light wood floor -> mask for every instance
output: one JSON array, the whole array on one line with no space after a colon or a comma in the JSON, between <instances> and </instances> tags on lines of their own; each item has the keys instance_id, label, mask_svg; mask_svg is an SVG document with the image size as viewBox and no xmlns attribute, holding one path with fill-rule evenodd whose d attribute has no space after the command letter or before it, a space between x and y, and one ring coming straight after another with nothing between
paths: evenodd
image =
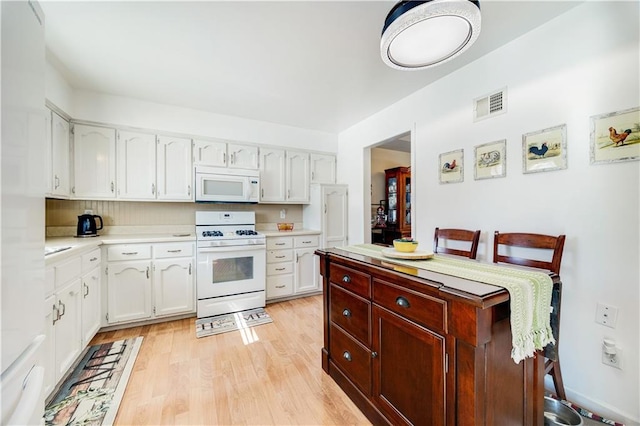
<instances>
[{"instance_id":1,"label":"light wood floor","mask_svg":"<svg viewBox=\"0 0 640 426\"><path fill-rule=\"evenodd\" d=\"M370 424L364 416L321 368L322 326L322 304L321 295L267 305L266 310L273 319L273 323L252 327L248 333L237 331L196 339L193 318L115 331L99 333L90 344L95 344L138 336L144 336L142 345L115 421L115 425L241 425L327 425Z\"/></svg>"}]
</instances>

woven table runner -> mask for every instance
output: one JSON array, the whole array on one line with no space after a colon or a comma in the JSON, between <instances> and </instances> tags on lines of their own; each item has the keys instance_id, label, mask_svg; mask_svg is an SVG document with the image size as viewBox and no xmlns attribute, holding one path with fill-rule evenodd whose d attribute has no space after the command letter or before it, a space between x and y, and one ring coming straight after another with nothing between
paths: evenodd
<instances>
[{"instance_id":1,"label":"woven table runner","mask_svg":"<svg viewBox=\"0 0 640 426\"><path fill-rule=\"evenodd\" d=\"M555 343L550 325L550 315L551 299L553 283L549 275L543 272L501 266L476 261L436 255L432 258L427 260L404 260L385 257L382 253L383 247L371 244L362 244L336 248L345 251L363 255L393 263L412 267L506 288L510 295L512 346L511 358L517 363L527 357L532 357L536 350L542 350L548 343Z\"/></svg>"}]
</instances>

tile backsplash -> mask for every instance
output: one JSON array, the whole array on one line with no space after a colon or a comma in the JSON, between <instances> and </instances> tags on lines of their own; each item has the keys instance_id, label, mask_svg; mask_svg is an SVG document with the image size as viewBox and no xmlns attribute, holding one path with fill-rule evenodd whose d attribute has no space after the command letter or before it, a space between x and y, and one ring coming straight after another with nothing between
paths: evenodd
<instances>
[{"instance_id":1,"label":"tile backsplash","mask_svg":"<svg viewBox=\"0 0 640 426\"><path fill-rule=\"evenodd\" d=\"M93 214L100 215L103 219L105 229L102 234L117 233L145 233L145 228L150 230L156 227L168 227L175 226L184 229L195 225L195 212L204 210L217 211L256 211L256 226L263 229L275 228L277 222L291 222L302 228L302 205L235 204L150 202L75 200L46 199L46 221L47 236L66 236L75 235L78 215L83 214L85 210L92 210ZM285 219L280 219L280 212L284 209L286 213Z\"/></svg>"}]
</instances>

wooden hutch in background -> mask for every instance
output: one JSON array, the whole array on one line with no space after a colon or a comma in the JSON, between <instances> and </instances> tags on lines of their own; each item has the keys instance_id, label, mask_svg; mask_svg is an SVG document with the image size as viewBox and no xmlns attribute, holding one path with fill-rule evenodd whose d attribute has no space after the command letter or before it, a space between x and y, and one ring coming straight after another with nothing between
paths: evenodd
<instances>
[{"instance_id":1,"label":"wooden hutch in background","mask_svg":"<svg viewBox=\"0 0 640 426\"><path fill-rule=\"evenodd\" d=\"M372 230L372 242L381 244L392 245L394 239L411 237L411 167L396 167L394 168L385 170L386 217L386 227Z\"/></svg>"}]
</instances>

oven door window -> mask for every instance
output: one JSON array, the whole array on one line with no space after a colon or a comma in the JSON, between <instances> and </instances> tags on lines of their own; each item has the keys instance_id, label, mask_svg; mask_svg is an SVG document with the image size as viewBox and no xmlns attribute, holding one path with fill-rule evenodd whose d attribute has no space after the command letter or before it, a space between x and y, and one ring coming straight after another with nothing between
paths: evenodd
<instances>
[{"instance_id":1,"label":"oven door window","mask_svg":"<svg viewBox=\"0 0 640 426\"><path fill-rule=\"evenodd\" d=\"M211 264L212 282L214 284L237 281L250 280L254 278L254 256L249 256L245 257L237 257L214 260Z\"/></svg>"}]
</instances>

